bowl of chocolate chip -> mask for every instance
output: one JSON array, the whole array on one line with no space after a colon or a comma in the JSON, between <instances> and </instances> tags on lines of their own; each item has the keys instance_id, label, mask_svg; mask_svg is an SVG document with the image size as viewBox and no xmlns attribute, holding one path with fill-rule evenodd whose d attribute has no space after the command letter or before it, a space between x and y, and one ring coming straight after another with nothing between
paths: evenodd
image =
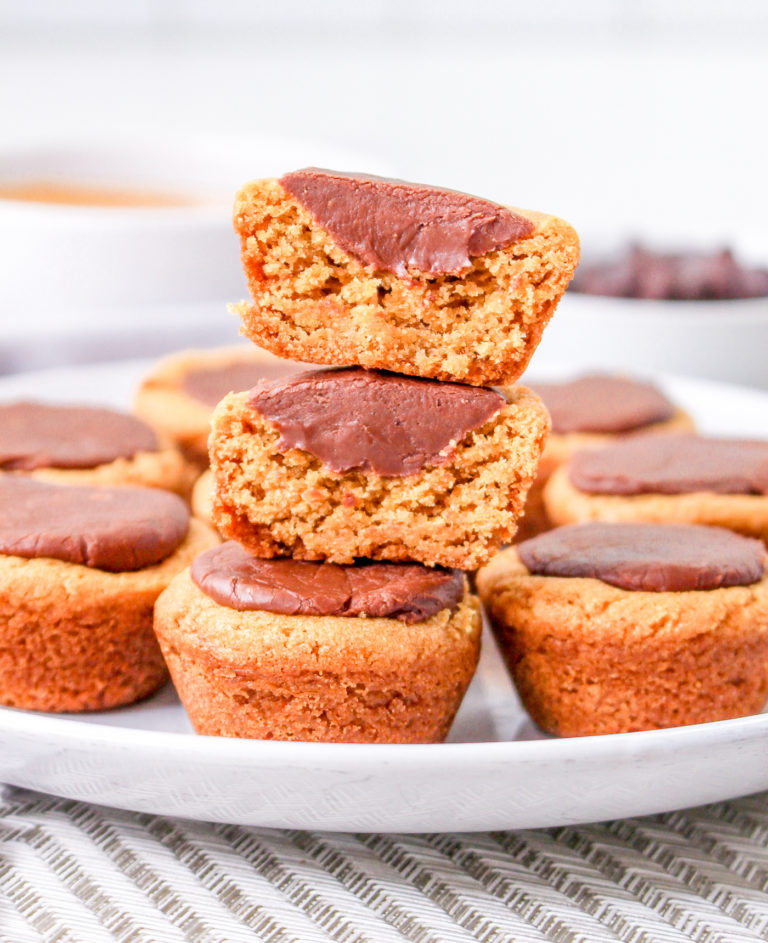
<instances>
[{"instance_id":1,"label":"bowl of chocolate chip","mask_svg":"<svg viewBox=\"0 0 768 943\"><path fill-rule=\"evenodd\" d=\"M743 240L686 248L681 245L659 248L651 242L630 242L614 252L591 252L585 239L583 260L542 343L548 357L559 360L582 360L591 366L633 371L657 370L768 388L768 250L755 251Z\"/></svg>"}]
</instances>

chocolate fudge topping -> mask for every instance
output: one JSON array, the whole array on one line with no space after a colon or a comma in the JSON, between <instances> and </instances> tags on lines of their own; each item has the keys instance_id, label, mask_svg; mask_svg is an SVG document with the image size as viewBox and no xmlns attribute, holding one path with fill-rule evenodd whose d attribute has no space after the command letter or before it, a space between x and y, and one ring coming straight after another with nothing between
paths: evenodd
<instances>
[{"instance_id":1,"label":"chocolate fudge topping","mask_svg":"<svg viewBox=\"0 0 768 943\"><path fill-rule=\"evenodd\" d=\"M470 267L472 258L509 245L531 234L536 229L532 222L501 205L460 192L369 175L337 172L316 168L306 168L283 176L279 182L314 218L319 225L329 232L339 246L364 264L405 277L411 272L439 275L456 274Z\"/></svg>"},{"instance_id":2,"label":"chocolate fudge topping","mask_svg":"<svg viewBox=\"0 0 768 943\"><path fill-rule=\"evenodd\" d=\"M200 367L192 369L183 376L181 383L184 392L206 406L214 408L228 393L251 389L261 379L275 379L290 374L304 368L290 361L257 363L235 361L228 365L212 367Z\"/></svg>"},{"instance_id":3,"label":"chocolate fudge topping","mask_svg":"<svg viewBox=\"0 0 768 943\"><path fill-rule=\"evenodd\" d=\"M768 296L768 268L746 268L736 260L728 248L708 253L696 252L666 253L656 252L635 244L629 247L618 259L601 261L580 267L570 287L571 291L595 295L663 300L722 300Z\"/></svg>"},{"instance_id":4,"label":"chocolate fudge topping","mask_svg":"<svg viewBox=\"0 0 768 943\"><path fill-rule=\"evenodd\" d=\"M85 469L112 462L120 458L130 458L140 451L155 451L158 447L156 435L148 425L132 416L108 409L76 406L62 406L32 402L19 402L0 405L0 469L29 471L40 468Z\"/></svg>"},{"instance_id":5,"label":"chocolate fudge topping","mask_svg":"<svg viewBox=\"0 0 768 943\"><path fill-rule=\"evenodd\" d=\"M553 432L558 434L579 433L618 434L635 430L671 418L675 411L674 406L654 385L626 378L604 375L589 375L564 383L533 383L532 387L541 397L551 416Z\"/></svg>"},{"instance_id":6,"label":"chocolate fudge topping","mask_svg":"<svg viewBox=\"0 0 768 943\"><path fill-rule=\"evenodd\" d=\"M578 452L571 460L569 471L570 482L580 491L599 494L632 495L651 493L666 494L683 494L697 492L712 492L720 494L768 494L768 441L752 441L710 438L692 435L644 436L622 441L604 448Z\"/></svg>"},{"instance_id":7,"label":"chocolate fudge topping","mask_svg":"<svg viewBox=\"0 0 768 943\"><path fill-rule=\"evenodd\" d=\"M342 473L354 469L370 470L383 476L394 477L415 474L426 465L439 465L449 460L457 443L471 431L480 427L506 404L505 398L491 389L410 377L354 367L306 372L275 381L258 384L250 393L250 405L275 426L280 435L278 446L282 451L298 448L310 453L336 472Z\"/></svg>"},{"instance_id":8,"label":"chocolate fudge topping","mask_svg":"<svg viewBox=\"0 0 768 943\"><path fill-rule=\"evenodd\" d=\"M359 616L395 618L408 623L424 621L443 609L456 608L464 595L464 580L461 571L426 567L419 564L381 563L360 563L350 566L292 560L288 558L260 559L249 554L236 542L230 541L200 554L191 565L191 578L201 590L219 604L237 610L259 610L294 615Z\"/></svg>"},{"instance_id":9,"label":"chocolate fudge topping","mask_svg":"<svg viewBox=\"0 0 768 943\"><path fill-rule=\"evenodd\" d=\"M0 474L0 553L28 558L52 558L111 572L135 571L159 563L172 554L183 541L188 531L189 513L183 501L172 493L150 488L88 486L51 484L24 476Z\"/></svg>"},{"instance_id":10,"label":"chocolate fudge topping","mask_svg":"<svg viewBox=\"0 0 768 943\"><path fill-rule=\"evenodd\" d=\"M561 527L519 544L516 549L525 567L534 575L594 578L626 590L653 592L675 592L712 589L756 583L764 577L766 550L761 541L741 536L722 528L693 525L603 523L592 522Z\"/></svg>"}]
</instances>

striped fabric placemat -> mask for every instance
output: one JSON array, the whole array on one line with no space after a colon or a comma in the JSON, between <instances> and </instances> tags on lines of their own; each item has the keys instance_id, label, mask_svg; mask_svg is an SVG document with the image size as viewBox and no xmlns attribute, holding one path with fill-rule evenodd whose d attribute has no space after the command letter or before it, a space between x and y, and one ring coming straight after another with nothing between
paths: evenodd
<instances>
[{"instance_id":1,"label":"striped fabric placemat","mask_svg":"<svg viewBox=\"0 0 768 943\"><path fill-rule=\"evenodd\" d=\"M5 788L0 803L0 943L102 943L147 943L265 941L269 943L387 943L406 940L415 943L522 943L548 941L571 943L694 941L710 943L768 940L768 794L662 815L598 824L516 832L418 835L348 834L270 830L184 821L122 811Z\"/></svg>"}]
</instances>

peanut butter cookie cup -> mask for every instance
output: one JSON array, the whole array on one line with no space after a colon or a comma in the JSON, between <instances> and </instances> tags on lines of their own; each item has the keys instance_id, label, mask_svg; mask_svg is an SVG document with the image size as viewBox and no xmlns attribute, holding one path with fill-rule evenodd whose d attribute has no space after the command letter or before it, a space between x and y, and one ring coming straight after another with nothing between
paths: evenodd
<instances>
[{"instance_id":1,"label":"peanut butter cookie cup","mask_svg":"<svg viewBox=\"0 0 768 943\"><path fill-rule=\"evenodd\" d=\"M768 697L768 584L765 547L759 542L721 528L687 525L585 523L556 529L504 551L478 573L477 584L506 662L527 711L543 729L565 737L634 731L715 721L760 712Z\"/></svg>"},{"instance_id":2,"label":"peanut butter cookie cup","mask_svg":"<svg viewBox=\"0 0 768 943\"><path fill-rule=\"evenodd\" d=\"M223 536L239 541L258 557L284 556L349 564L359 557L475 569L512 537L548 431L548 417L538 398L523 387L492 390L352 368L305 373L259 385L249 392L227 396L214 413L210 452L214 480L213 521Z\"/></svg>"},{"instance_id":3,"label":"peanut butter cookie cup","mask_svg":"<svg viewBox=\"0 0 768 943\"><path fill-rule=\"evenodd\" d=\"M483 386L514 382L523 371L578 264L580 244L570 225L548 214L514 209L456 191L369 176L308 168L274 179L251 182L238 195L233 213L253 302L237 306L247 337L279 356L316 364L355 365Z\"/></svg>"},{"instance_id":4,"label":"peanut butter cookie cup","mask_svg":"<svg viewBox=\"0 0 768 943\"><path fill-rule=\"evenodd\" d=\"M553 523L562 524L594 520L601 521L698 523L725 527L742 534L768 541L768 441L724 439L689 435L639 437L604 448L577 453L551 477L544 494L547 512Z\"/></svg>"},{"instance_id":5,"label":"peanut butter cookie cup","mask_svg":"<svg viewBox=\"0 0 768 943\"><path fill-rule=\"evenodd\" d=\"M253 557L232 541L199 556L159 597L155 612L155 630L182 701L198 733L220 736L338 742L413 743L441 741L446 735L475 669L479 655L481 621L478 601L468 593L463 573L408 564L362 562L350 567L282 559L264 560Z\"/></svg>"},{"instance_id":6,"label":"peanut butter cookie cup","mask_svg":"<svg viewBox=\"0 0 768 943\"><path fill-rule=\"evenodd\" d=\"M0 475L0 704L43 711L77 711L100 710L127 704L153 693L167 678L167 671L152 630L153 605L161 591L196 555L219 542L209 527L190 518L186 505L178 496L157 489L54 484L16 475Z\"/></svg>"},{"instance_id":7,"label":"peanut butter cookie cup","mask_svg":"<svg viewBox=\"0 0 768 943\"><path fill-rule=\"evenodd\" d=\"M0 471L29 475L38 479L65 484L134 485L169 490L187 498L195 473L174 445L141 420L116 410L97 407L71 406L25 401L0 404Z\"/></svg>"}]
</instances>

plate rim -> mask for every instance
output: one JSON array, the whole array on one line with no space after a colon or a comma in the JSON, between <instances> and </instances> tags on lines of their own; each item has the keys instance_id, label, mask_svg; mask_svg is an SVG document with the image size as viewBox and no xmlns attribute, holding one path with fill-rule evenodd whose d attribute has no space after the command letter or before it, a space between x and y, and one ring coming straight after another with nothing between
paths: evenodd
<instances>
[{"instance_id":1,"label":"plate rim","mask_svg":"<svg viewBox=\"0 0 768 943\"><path fill-rule=\"evenodd\" d=\"M313 767L337 764L351 754L371 765L405 764L419 755L421 764L424 754L442 757L448 765L466 762L468 755L481 754L486 761L528 763L551 759L557 763L570 760L603 759L619 750L628 754L642 752L646 746L659 746L661 753L682 746L701 747L725 740L730 743L750 741L768 734L768 712L723 720L668 728L574 737L547 737L542 739L421 744L386 744L261 740L190 734L134 727L114 726L3 707L0 711L0 735L18 733L36 736L48 735L60 744L65 740L71 745L102 745L115 749L137 746L148 752L204 754L207 761L214 759L223 763L272 760L275 765L304 765L310 761Z\"/></svg>"}]
</instances>

